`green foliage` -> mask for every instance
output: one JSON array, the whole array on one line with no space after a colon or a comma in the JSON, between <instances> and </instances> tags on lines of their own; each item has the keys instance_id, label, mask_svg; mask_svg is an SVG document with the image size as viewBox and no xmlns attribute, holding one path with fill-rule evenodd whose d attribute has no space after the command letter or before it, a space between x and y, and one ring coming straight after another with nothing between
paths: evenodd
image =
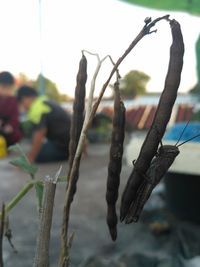
<instances>
[{"instance_id":1,"label":"green foliage","mask_svg":"<svg viewBox=\"0 0 200 267\"><path fill-rule=\"evenodd\" d=\"M40 79L42 78L44 83L45 91L45 96L46 94L49 98L54 100L55 101L59 102L60 100L60 94L57 88L56 84L49 79L44 76L39 75L36 80L36 81L33 82L33 86L38 89L39 87Z\"/></svg>"},{"instance_id":2,"label":"green foliage","mask_svg":"<svg viewBox=\"0 0 200 267\"><path fill-rule=\"evenodd\" d=\"M35 177L34 176L37 170L37 167L31 164L27 161L26 157L22 156L15 158L9 162L11 163L11 164L15 166L20 168L21 169L25 172L31 175L31 177Z\"/></svg>"},{"instance_id":3,"label":"green foliage","mask_svg":"<svg viewBox=\"0 0 200 267\"><path fill-rule=\"evenodd\" d=\"M33 87L37 89L38 91L41 84L41 82L44 87L44 92L48 97L49 98L55 100L53 101L62 102L66 102L72 99L66 94L61 94L58 89L56 84L51 80L44 76L40 74L37 78L36 80L31 80L26 74L22 73L20 73L18 79L18 81L19 85L23 85L25 84Z\"/></svg>"},{"instance_id":4,"label":"green foliage","mask_svg":"<svg viewBox=\"0 0 200 267\"><path fill-rule=\"evenodd\" d=\"M32 179L34 179L38 169L34 164L31 164L23 151L19 144L17 144L12 146L8 149L11 151L17 152L19 155L19 156L11 160L10 163L15 166L19 168L30 175ZM38 201L39 208L43 207L42 206L43 190L43 182L41 181L35 180L35 181L33 184L32 182L25 186L25 189L23 189L17 194L12 202L16 205L21 199L32 187L34 185L36 192L36 197Z\"/></svg>"},{"instance_id":5,"label":"green foliage","mask_svg":"<svg viewBox=\"0 0 200 267\"><path fill-rule=\"evenodd\" d=\"M36 197L38 201L39 211L42 207L43 194L44 188L44 184L42 180L36 180L35 177L36 174L38 169L34 164L30 163L24 152L19 144L17 144L10 147L9 150L15 152L19 154L19 156L11 160L10 163L15 166L19 168L23 171L29 174L32 178L30 182L26 184L6 206L6 212L10 211L11 209L15 207L18 202L29 192L32 187L35 187ZM67 177L63 176L64 177L59 177L61 169L61 167L56 175L57 177L56 181L61 182L65 182L67 181Z\"/></svg>"},{"instance_id":6,"label":"green foliage","mask_svg":"<svg viewBox=\"0 0 200 267\"><path fill-rule=\"evenodd\" d=\"M184 11L195 14L200 14L200 1L198 0L180 0L178 1L170 0L131 0L124 0L122 1L128 2L134 4L145 6L151 8L160 9L171 10Z\"/></svg>"},{"instance_id":7,"label":"green foliage","mask_svg":"<svg viewBox=\"0 0 200 267\"><path fill-rule=\"evenodd\" d=\"M33 164L31 164L25 154L22 150L20 146L17 144L10 147L9 150L12 151L19 153L19 156L11 160L10 163L15 166L20 168L22 170L27 173L32 177L30 178L34 178L38 168Z\"/></svg>"},{"instance_id":8,"label":"green foliage","mask_svg":"<svg viewBox=\"0 0 200 267\"><path fill-rule=\"evenodd\" d=\"M200 83L197 83L189 92L192 94L194 94L200 97Z\"/></svg>"},{"instance_id":9,"label":"green foliage","mask_svg":"<svg viewBox=\"0 0 200 267\"><path fill-rule=\"evenodd\" d=\"M196 53L197 67L197 72L198 82L199 88L200 86L200 34L196 43Z\"/></svg>"},{"instance_id":10,"label":"green foliage","mask_svg":"<svg viewBox=\"0 0 200 267\"><path fill-rule=\"evenodd\" d=\"M150 78L148 75L142 72L134 70L133 70L126 74L122 81L121 89L122 87L121 94L126 98L133 98L139 95L145 94L146 90L146 85Z\"/></svg>"}]
</instances>

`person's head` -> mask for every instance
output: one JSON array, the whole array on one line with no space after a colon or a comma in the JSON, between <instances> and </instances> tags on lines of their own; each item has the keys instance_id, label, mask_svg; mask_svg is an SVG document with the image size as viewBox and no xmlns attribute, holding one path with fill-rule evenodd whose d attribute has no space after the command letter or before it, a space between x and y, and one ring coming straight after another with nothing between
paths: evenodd
<instances>
[{"instance_id":1,"label":"person's head","mask_svg":"<svg viewBox=\"0 0 200 267\"><path fill-rule=\"evenodd\" d=\"M15 84L15 79L13 75L9 72L5 71L1 72L0 73L0 95L5 96L9 96L13 95Z\"/></svg>"},{"instance_id":2,"label":"person's head","mask_svg":"<svg viewBox=\"0 0 200 267\"><path fill-rule=\"evenodd\" d=\"M29 86L25 85L20 87L19 87L16 94L17 100L19 104L23 109L28 110L31 106L33 102L38 95L35 89Z\"/></svg>"}]
</instances>

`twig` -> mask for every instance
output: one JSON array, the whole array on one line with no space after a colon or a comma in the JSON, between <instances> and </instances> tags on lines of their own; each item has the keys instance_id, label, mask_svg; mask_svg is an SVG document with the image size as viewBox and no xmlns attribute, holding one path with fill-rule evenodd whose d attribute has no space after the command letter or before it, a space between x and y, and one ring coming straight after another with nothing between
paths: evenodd
<instances>
[{"instance_id":1,"label":"twig","mask_svg":"<svg viewBox=\"0 0 200 267\"><path fill-rule=\"evenodd\" d=\"M10 224L8 214L5 220L5 227L4 225L5 229L5 237L6 237L9 244L13 250L14 253L17 253L18 252L15 247L12 241L12 231L10 227Z\"/></svg>"},{"instance_id":2,"label":"twig","mask_svg":"<svg viewBox=\"0 0 200 267\"><path fill-rule=\"evenodd\" d=\"M98 64L95 71L91 84L90 96L89 96L87 108L85 118L76 152L70 173L70 177L73 177L76 173L79 166L80 160L80 156L82 152L83 146L86 136L87 131L95 115L103 96L106 89L109 84L111 79L116 71L119 77L118 68L121 63L125 58L131 51L140 40L146 35L156 31L150 31L151 29L158 21L169 18L169 15L165 15L167 16L160 17L151 22L145 23L145 26L143 28L123 54L117 61L114 65L112 70L107 80L104 84L101 90L98 98L92 107L94 88L95 90L95 85L96 79L100 69L102 61L99 60L99 56L97 55L98 60ZM64 206L63 223L61 241L61 247L60 262L59 260L60 267L69 267L69 256L68 233L68 228L70 212L70 194L72 186L72 182L70 178L67 189L65 197ZM93 53L88 52L91 54Z\"/></svg>"},{"instance_id":3,"label":"twig","mask_svg":"<svg viewBox=\"0 0 200 267\"><path fill-rule=\"evenodd\" d=\"M3 259L3 239L4 231L5 215L5 205L3 202L2 207L2 209L1 214L2 214L1 218L0 233L0 267L3 267L4 266Z\"/></svg>"},{"instance_id":4,"label":"twig","mask_svg":"<svg viewBox=\"0 0 200 267\"><path fill-rule=\"evenodd\" d=\"M50 178L46 179L45 183L44 184L44 190L43 201L42 210L40 214L40 220L38 233L36 249L35 258L33 266L36 267L48 267L49 265L49 250L50 234L52 222L53 210L54 204L54 200L56 188L57 177L54 179Z\"/></svg>"},{"instance_id":5,"label":"twig","mask_svg":"<svg viewBox=\"0 0 200 267\"><path fill-rule=\"evenodd\" d=\"M18 203L35 184L35 183L39 181L34 180L36 181L31 181L22 188L18 193L5 207L5 212L7 213L14 207L18 204ZM0 218L2 217L2 213L0 213Z\"/></svg>"},{"instance_id":6,"label":"twig","mask_svg":"<svg viewBox=\"0 0 200 267\"><path fill-rule=\"evenodd\" d=\"M144 27L143 28L130 45L120 58L118 59L111 72L107 80L104 84L102 88L98 98L93 107L92 110L88 124L88 128L96 113L98 107L100 103L106 89L109 84L112 77L122 62L131 51L142 38L148 34L150 34L157 31L154 31L156 30L150 31L152 27L154 27L157 22L164 19L167 20L169 19L169 15L165 15L156 19L149 23L146 23Z\"/></svg>"},{"instance_id":7,"label":"twig","mask_svg":"<svg viewBox=\"0 0 200 267\"><path fill-rule=\"evenodd\" d=\"M80 163L80 159L82 152L86 136L88 121L91 111L93 100L94 91L95 89L96 79L100 70L102 62L107 58L108 57L106 57L101 60L98 54L94 54L96 55L98 61L97 66L92 79L91 84L90 91L87 104L85 117L84 121L78 144L74 158L72 166L69 173L70 173L69 178L66 195L65 195L63 219L63 223L61 239L61 251L60 258L59 262L60 266L64 267L69 266L69 253L68 228L70 212L70 208L72 196L71 197L73 182L73 178L77 172Z\"/></svg>"}]
</instances>

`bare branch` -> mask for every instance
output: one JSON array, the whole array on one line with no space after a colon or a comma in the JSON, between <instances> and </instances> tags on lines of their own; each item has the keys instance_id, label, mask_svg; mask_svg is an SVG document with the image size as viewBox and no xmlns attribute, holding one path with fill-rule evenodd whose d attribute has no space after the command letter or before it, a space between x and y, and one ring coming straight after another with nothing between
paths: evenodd
<instances>
[{"instance_id":1,"label":"bare branch","mask_svg":"<svg viewBox=\"0 0 200 267\"><path fill-rule=\"evenodd\" d=\"M56 183L57 177L55 177L55 179L50 178L46 179L45 183L44 184L44 192L42 210L40 216L40 220L38 233L36 250L34 263L33 267L48 267L49 265L49 251L50 233L51 229L53 212L54 202L55 193L56 187Z\"/></svg>"},{"instance_id":2,"label":"bare branch","mask_svg":"<svg viewBox=\"0 0 200 267\"><path fill-rule=\"evenodd\" d=\"M150 34L156 31L150 31L152 27L154 27L157 22L164 19L167 20L169 19L169 15L165 15L156 19L150 23L145 25L143 28L130 45L120 58L118 59L111 72L107 80L104 84L102 88L98 98L92 109L91 115L90 117L89 124L91 123L94 117L98 107L104 94L106 89L109 84L112 77L118 68L121 63L125 58L131 51L142 38L147 35Z\"/></svg>"}]
</instances>

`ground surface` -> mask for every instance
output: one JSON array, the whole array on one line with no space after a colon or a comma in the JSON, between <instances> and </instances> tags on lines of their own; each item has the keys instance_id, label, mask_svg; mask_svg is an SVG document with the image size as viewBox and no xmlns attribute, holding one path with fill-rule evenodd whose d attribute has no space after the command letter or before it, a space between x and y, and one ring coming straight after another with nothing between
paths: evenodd
<instances>
[{"instance_id":1,"label":"ground surface","mask_svg":"<svg viewBox=\"0 0 200 267\"><path fill-rule=\"evenodd\" d=\"M144 222L132 225L126 225L120 224L118 239L116 243L111 242L105 221L106 212L105 197L105 190L109 149L109 145L103 145L92 145L89 147L88 156L83 159L81 166L81 174L77 193L72 207L70 225L70 231L75 231L75 237L71 254L71 266L106 267L104 266L143 267L150 266L169 267L184 266L191 267L198 266L198 255L200 255L200 246L199 242L200 234L200 230L199 226L186 223L173 223L171 233L159 236L154 235L150 230L148 224ZM4 245L5 251L4 255L6 267L27 267L32 266L34 255L34 248L36 240L38 217L34 189L10 212L10 218L13 235L13 241L18 251L17 255L13 252L5 239ZM0 180L0 199L7 202L16 194L29 178L23 173L10 165L7 160L0 160L0 169L1 173ZM60 242L60 228L62 216L64 193L65 188L64 184L59 184L57 188L53 222L52 238L51 243L51 267L58 266L57 261ZM38 177L45 177L45 174L54 175L60 166L60 163L39 165L39 170ZM124 164L122 175L121 190L123 189L131 168ZM66 174L68 167L66 163L62 162L63 168L62 174ZM151 202L156 202L158 207L161 206L162 202L154 197ZM154 213L150 215L151 219L157 215Z\"/></svg>"}]
</instances>

